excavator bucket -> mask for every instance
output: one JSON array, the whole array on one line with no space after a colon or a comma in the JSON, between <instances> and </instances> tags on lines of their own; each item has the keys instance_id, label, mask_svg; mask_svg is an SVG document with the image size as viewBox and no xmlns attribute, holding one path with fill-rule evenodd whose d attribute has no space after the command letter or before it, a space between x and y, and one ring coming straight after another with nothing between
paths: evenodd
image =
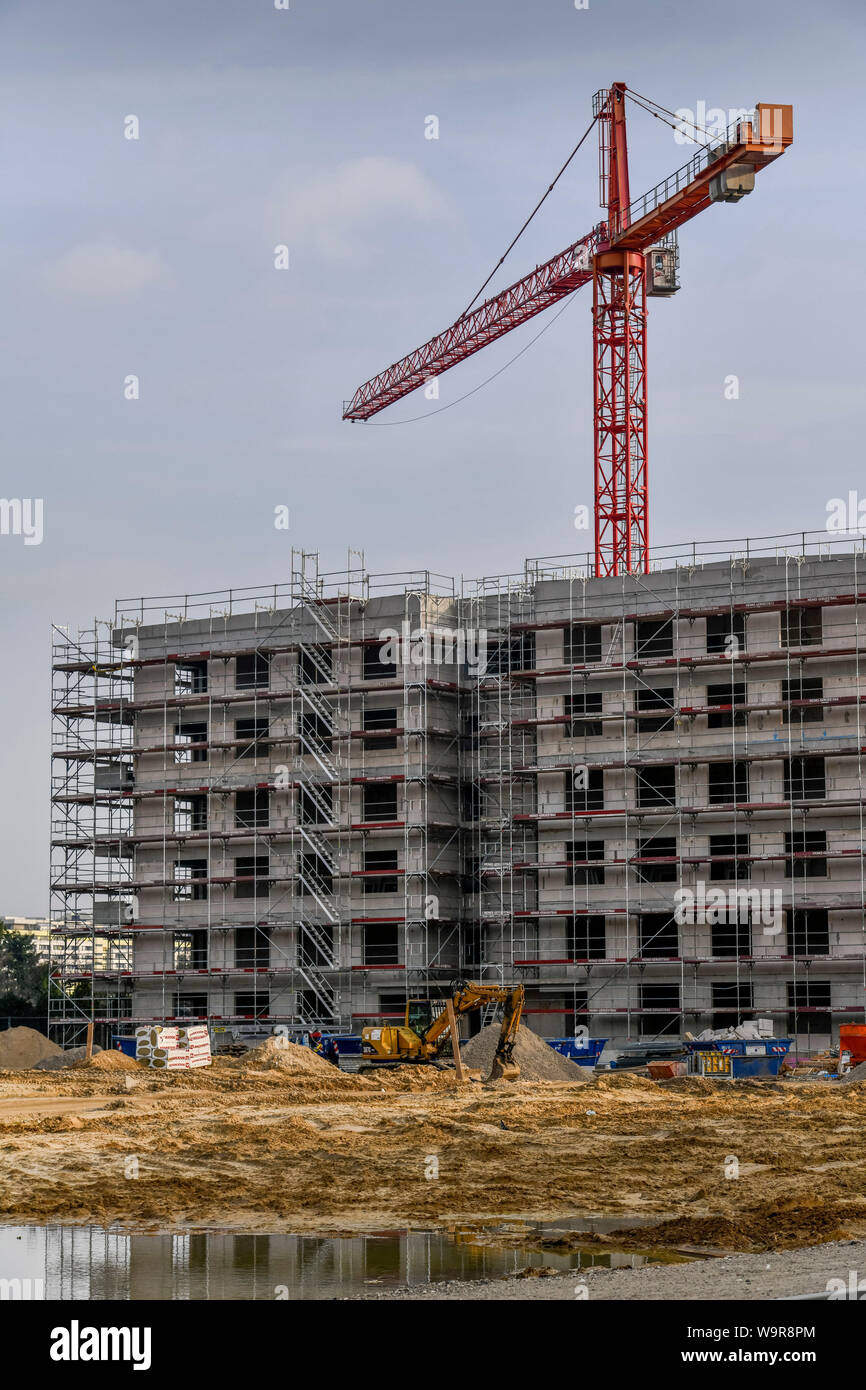
<instances>
[{"instance_id":1,"label":"excavator bucket","mask_svg":"<svg viewBox=\"0 0 866 1390\"><path fill-rule=\"evenodd\" d=\"M511 1058L501 1057L497 1054L494 1058L489 1079L491 1081L502 1079L511 1081L519 1079L520 1074L520 1066Z\"/></svg>"}]
</instances>

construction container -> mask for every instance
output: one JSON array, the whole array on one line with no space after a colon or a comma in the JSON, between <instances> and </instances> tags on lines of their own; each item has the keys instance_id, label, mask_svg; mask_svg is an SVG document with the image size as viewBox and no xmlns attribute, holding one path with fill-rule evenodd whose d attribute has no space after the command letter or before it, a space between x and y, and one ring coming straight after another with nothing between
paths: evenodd
<instances>
[{"instance_id":1,"label":"construction container","mask_svg":"<svg viewBox=\"0 0 866 1390\"><path fill-rule=\"evenodd\" d=\"M843 1052L847 1052L850 1057L850 1065L853 1067L866 1060L866 1025L842 1024L839 1029L839 1045L840 1057Z\"/></svg>"},{"instance_id":2,"label":"construction container","mask_svg":"<svg viewBox=\"0 0 866 1390\"><path fill-rule=\"evenodd\" d=\"M675 1060L667 1061L649 1061L647 1068L652 1079L657 1080L664 1080L687 1074L688 1062Z\"/></svg>"},{"instance_id":3,"label":"construction container","mask_svg":"<svg viewBox=\"0 0 866 1390\"><path fill-rule=\"evenodd\" d=\"M791 1046L791 1039L746 1039L687 1043L690 1053L690 1070L694 1073L705 1075L729 1075L733 1078L762 1077L777 1077L781 1066ZM702 1061L714 1054L730 1059L730 1069L726 1071L723 1066Z\"/></svg>"},{"instance_id":4,"label":"construction container","mask_svg":"<svg viewBox=\"0 0 866 1390\"><path fill-rule=\"evenodd\" d=\"M553 1049L582 1066L595 1067L608 1039L589 1039L577 1040L572 1037L545 1039Z\"/></svg>"}]
</instances>

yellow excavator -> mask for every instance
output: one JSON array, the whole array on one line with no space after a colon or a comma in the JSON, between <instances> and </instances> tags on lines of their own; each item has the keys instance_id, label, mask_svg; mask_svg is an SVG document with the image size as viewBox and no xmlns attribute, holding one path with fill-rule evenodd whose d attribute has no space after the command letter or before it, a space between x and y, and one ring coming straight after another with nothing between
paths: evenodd
<instances>
[{"instance_id":1,"label":"yellow excavator","mask_svg":"<svg viewBox=\"0 0 866 1390\"><path fill-rule=\"evenodd\" d=\"M448 1004L432 1000L408 1000L403 1024L362 1028L361 1056L372 1066L408 1064L441 1064L442 1051L450 1035ZM456 1018L490 1003L503 1004L502 1024L489 1079L517 1079L521 1070L512 1057L524 1004L524 989L522 985L511 988L463 981L456 984L450 1001Z\"/></svg>"}]
</instances>

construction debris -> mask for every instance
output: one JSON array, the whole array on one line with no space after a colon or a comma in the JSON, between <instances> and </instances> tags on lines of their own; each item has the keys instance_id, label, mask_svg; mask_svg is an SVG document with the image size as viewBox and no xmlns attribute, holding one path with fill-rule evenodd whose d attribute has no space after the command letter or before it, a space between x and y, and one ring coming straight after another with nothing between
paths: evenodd
<instances>
[{"instance_id":1,"label":"construction debris","mask_svg":"<svg viewBox=\"0 0 866 1390\"><path fill-rule=\"evenodd\" d=\"M691 1034L686 1034L687 1039L701 1042L712 1041L725 1041L742 1040L755 1041L775 1038L773 1020L760 1018L746 1021L739 1025L723 1029L705 1029L693 1039Z\"/></svg>"}]
</instances>

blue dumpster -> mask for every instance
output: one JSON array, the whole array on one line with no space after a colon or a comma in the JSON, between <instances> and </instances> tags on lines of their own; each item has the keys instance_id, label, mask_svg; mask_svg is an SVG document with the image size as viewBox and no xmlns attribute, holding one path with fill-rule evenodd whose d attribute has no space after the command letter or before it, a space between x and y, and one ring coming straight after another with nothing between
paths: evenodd
<instances>
[{"instance_id":1,"label":"blue dumpster","mask_svg":"<svg viewBox=\"0 0 866 1390\"><path fill-rule=\"evenodd\" d=\"M731 1074L733 1078L766 1077L777 1077L782 1064L791 1046L792 1039L738 1039L701 1042L692 1041L687 1044L690 1053L717 1051L731 1057Z\"/></svg>"},{"instance_id":2,"label":"blue dumpster","mask_svg":"<svg viewBox=\"0 0 866 1390\"><path fill-rule=\"evenodd\" d=\"M553 1049L582 1066L594 1067L598 1060L608 1039L584 1039L579 1041L571 1037L562 1038L545 1039Z\"/></svg>"}]
</instances>

